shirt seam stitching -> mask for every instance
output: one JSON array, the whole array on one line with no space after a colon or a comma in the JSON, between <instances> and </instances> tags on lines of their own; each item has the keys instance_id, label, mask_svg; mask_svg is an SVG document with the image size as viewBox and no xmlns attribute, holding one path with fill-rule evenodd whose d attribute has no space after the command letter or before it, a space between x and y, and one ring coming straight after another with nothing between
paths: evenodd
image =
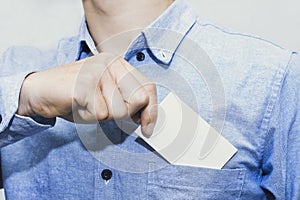
<instances>
[{"instance_id":1,"label":"shirt seam stitching","mask_svg":"<svg viewBox=\"0 0 300 200\"><path fill-rule=\"evenodd\" d=\"M264 116L261 123L260 128L261 129L263 134L262 137L261 145L259 146L263 147L259 150L259 158L261 165L259 166L262 166L262 164L266 150L266 145L263 145L267 142L266 140L268 136L268 132L269 130L272 117L272 113L274 110L276 106L276 100L279 98L283 83L285 78L291 62L294 52L290 53L288 61L284 68L280 68L277 72L273 81L280 80L280 81L274 83L271 90L271 94L269 98L267 107L263 116Z\"/></svg>"},{"instance_id":2,"label":"shirt seam stitching","mask_svg":"<svg viewBox=\"0 0 300 200\"><path fill-rule=\"evenodd\" d=\"M289 147L289 141L288 143L290 135L289 133L286 138L286 142L285 140L287 146L286 147L285 158L284 169L287 169L288 156L287 155ZM283 196L285 197L283 198L287 198L287 187L288 187L286 183L287 183L288 178L287 177L287 172L285 172L285 176L286 175L284 180L285 182L284 186L285 184L284 190L285 192ZM294 55L298 53L294 52L293 52L290 59L288 63L288 66L290 66L293 54Z\"/></svg>"},{"instance_id":3,"label":"shirt seam stitching","mask_svg":"<svg viewBox=\"0 0 300 200\"><path fill-rule=\"evenodd\" d=\"M275 75L274 80L274 81L279 80L279 81L274 83L271 89L271 94L269 98L268 103L265 110L262 121L260 125L260 129L267 132L270 124L270 120L272 117L271 113L272 113L275 107L275 102L279 96L280 92L282 87L283 81L285 77L290 64L293 53L291 53L287 63L284 68L279 69Z\"/></svg>"},{"instance_id":4,"label":"shirt seam stitching","mask_svg":"<svg viewBox=\"0 0 300 200\"><path fill-rule=\"evenodd\" d=\"M241 199L243 191L243 190L245 183L246 179L245 181L246 173L245 171L243 174L243 178L242 176L243 180L243 181L240 188L240 192L237 199L239 199L237 200Z\"/></svg>"},{"instance_id":5,"label":"shirt seam stitching","mask_svg":"<svg viewBox=\"0 0 300 200\"><path fill-rule=\"evenodd\" d=\"M222 32L227 34L239 36L251 38L259 40L267 43L279 48L283 50L285 50L285 48L273 42L263 38L259 36L249 34L245 33L236 32L228 30L223 29L225 28L220 27L217 25L210 23L202 23L198 21L200 20L197 20L197 24L203 27L210 26L211 26L217 29Z\"/></svg>"}]
</instances>

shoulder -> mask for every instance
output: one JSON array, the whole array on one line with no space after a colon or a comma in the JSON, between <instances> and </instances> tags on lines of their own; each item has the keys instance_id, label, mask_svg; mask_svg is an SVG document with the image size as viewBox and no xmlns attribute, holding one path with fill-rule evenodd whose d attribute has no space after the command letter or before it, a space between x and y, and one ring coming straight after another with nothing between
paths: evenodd
<instances>
[{"instance_id":1,"label":"shoulder","mask_svg":"<svg viewBox=\"0 0 300 200\"><path fill-rule=\"evenodd\" d=\"M300 87L300 57L299 53L295 52L293 52L293 53L290 60L288 67L288 73L293 76L291 77L294 78L299 81L297 82L299 85Z\"/></svg>"},{"instance_id":2,"label":"shoulder","mask_svg":"<svg viewBox=\"0 0 300 200\"><path fill-rule=\"evenodd\" d=\"M232 97L227 101L232 105L240 105L241 108L246 107L248 109L245 113L257 110L256 113L260 118L260 112L264 112L264 121L268 122L274 107L279 96L286 97L293 93L295 98L298 96L297 94L300 87L300 60L298 54L260 37L234 31L220 26L213 23L198 20L189 33L189 37L199 45L207 54L218 70L225 89L228 93L228 97ZM260 127L267 127L268 124L264 124ZM256 105L252 107L248 105Z\"/></svg>"},{"instance_id":3,"label":"shoulder","mask_svg":"<svg viewBox=\"0 0 300 200\"><path fill-rule=\"evenodd\" d=\"M12 46L5 51L1 56L0 61L0 70L2 75L7 74L14 72L19 72L30 69L40 70L50 68L59 65L59 58L60 54L64 54L62 57L66 58L68 55L73 53L77 47L78 39L78 35L73 37L65 38L59 41L58 45L56 49L42 50L38 48L31 46Z\"/></svg>"},{"instance_id":4,"label":"shoulder","mask_svg":"<svg viewBox=\"0 0 300 200\"><path fill-rule=\"evenodd\" d=\"M3 54L0 59L0 66L1 74L3 75L7 75L32 69L42 68L42 66L47 65L55 60L55 50L42 51L37 48L28 46L13 46L9 48L3 53Z\"/></svg>"},{"instance_id":5,"label":"shoulder","mask_svg":"<svg viewBox=\"0 0 300 200\"><path fill-rule=\"evenodd\" d=\"M286 74L285 78L283 82L284 85L286 90L289 92L295 93L295 97L296 95L298 99L297 101L299 101L300 97L300 56L297 52L293 52L293 53L290 59L287 67Z\"/></svg>"},{"instance_id":6,"label":"shoulder","mask_svg":"<svg viewBox=\"0 0 300 200\"><path fill-rule=\"evenodd\" d=\"M253 35L236 31L226 28L214 23L201 19L197 18L196 22L194 26L190 32L190 37L200 45L207 53L211 58L217 62L221 60L221 61L233 63L237 62L241 64L243 63L246 64L259 66L263 69L273 69L284 68L288 65L292 52L292 51L286 49L275 43L265 39L258 36Z\"/></svg>"},{"instance_id":7,"label":"shoulder","mask_svg":"<svg viewBox=\"0 0 300 200\"><path fill-rule=\"evenodd\" d=\"M24 62L28 64L35 63L36 60L41 60L37 58L46 57L51 57L55 54L55 50L46 50L44 51L39 49L35 47L29 46L11 46L4 52L2 56L3 62L5 62L5 64L9 64L11 63L16 64L20 64L24 63Z\"/></svg>"}]
</instances>

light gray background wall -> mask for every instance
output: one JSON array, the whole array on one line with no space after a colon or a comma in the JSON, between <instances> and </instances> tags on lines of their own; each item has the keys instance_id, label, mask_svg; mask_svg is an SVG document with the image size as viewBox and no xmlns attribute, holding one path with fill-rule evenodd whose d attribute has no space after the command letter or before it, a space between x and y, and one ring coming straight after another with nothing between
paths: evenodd
<instances>
[{"instance_id":1,"label":"light gray background wall","mask_svg":"<svg viewBox=\"0 0 300 200\"><path fill-rule=\"evenodd\" d=\"M0 55L8 47L14 45L32 45L42 49L55 48L57 43L60 38L76 34L81 20L82 15L81 0L53 0L49 1L33 0L0 0ZM204 0L189 0L194 6L199 13L201 17L238 31L254 34L270 40L286 48L296 50L300 52L300 2L296 0ZM2 192L2 198L0 194L0 199L4 198Z\"/></svg>"},{"instance_id":2,"label":"light gray background wall","mask_svg":"<svg viewBox=\"0 0 300 200\"><path fill-rule=\"evenodd\" d=\"M62 37L76 34L78 31L78 26L81 20L82 13L81 0L53 0L49 1L33 0L0 0L0 54L8 47L12 45L33 45L43 49L52 48L56 46L58 40ZM201 17L238 31L249 33L261 36L281 45L287 48L300 51L300 2L296 0L189 0L194 6L199 13Z\"/></svg>"}]
</instances>

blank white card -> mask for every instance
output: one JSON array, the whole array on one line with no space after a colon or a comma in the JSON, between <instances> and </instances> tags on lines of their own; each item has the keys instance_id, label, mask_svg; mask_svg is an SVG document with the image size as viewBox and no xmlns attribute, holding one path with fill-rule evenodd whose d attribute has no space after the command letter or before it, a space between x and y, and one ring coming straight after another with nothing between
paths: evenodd
<instances>
[{"instance_id":1,"label":"blank white card","mask_svg":"<svg viewBox=\"0 0 300 200\"><path fill-rule=\"evenodd\" d=\"M220 169L224 166L237 151L237 149L221 135L188 106L172 93L169 93L159 106L157 122L156 123L153 134L150 138L147 138L142 135L140 126L135 132L143 139L163 157L170 163L176 165L180 165L209 168Z\"/></svg>"}]
</instances>

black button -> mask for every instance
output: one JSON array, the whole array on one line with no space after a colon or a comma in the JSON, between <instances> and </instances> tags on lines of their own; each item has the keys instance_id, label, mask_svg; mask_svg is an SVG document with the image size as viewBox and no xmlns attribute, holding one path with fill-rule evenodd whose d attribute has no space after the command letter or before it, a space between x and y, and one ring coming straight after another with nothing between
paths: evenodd
<instances>
[{"instance_id":1,"label":"black button","mask_svg":"<svg viewBox=\"0 0 300 200\"><path fill-rule=\"evenodd\" d=\"M136 55L136 59L141 62L142 60L143 62L145 58L145 54L141 52L138 52Z\"/></svg>"},{"instance_id":2,"label":"black button","mask_svg":"<svg viewBox=\"0 0 300 200\"><path fill-rule=\"evenodd\" d=\"M107 181L111 179L112 175L112 171L108 169L104 169L101 174L102 178Z\"/></svg>"},{"instance_id":3,"label":"black button","mask_svg":"<svg viewBox=\"0 0 300 200\"><path fill-rule=\"evenodd\" d=\"M2 116L0 114L0 124L2 121Z\"/></svg>"}]
</instances>

